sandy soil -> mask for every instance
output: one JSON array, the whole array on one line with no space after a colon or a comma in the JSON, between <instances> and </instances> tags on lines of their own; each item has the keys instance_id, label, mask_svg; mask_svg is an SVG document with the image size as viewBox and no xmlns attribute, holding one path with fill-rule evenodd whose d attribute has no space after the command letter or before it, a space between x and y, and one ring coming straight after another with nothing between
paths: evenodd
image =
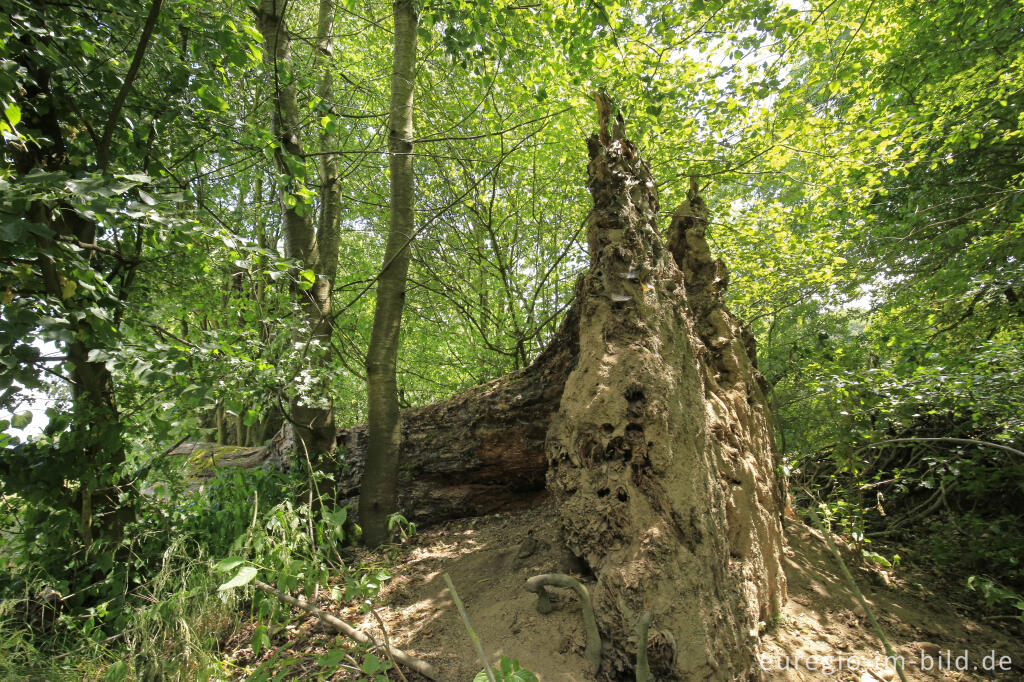
<instances>
[{"instance_id":1,"label":"sandy soil","mask_svg":"<svg viewBox=\"0 0 1024 682\"><path fill-rule=\"evenodd\" d=\"M546 504L526 512L455 521L425 531L396 549L394 575L381 592L382 606L377 609L393 644L433 664L445 680L469 682L482 667L441 576L450 574L492 665L501 655L517 659L543 681L584 682L591 679L582 656L584 633L577 598L567 590L558 595L558 609L545 616L535 610L536 597L523 589L527 577L547 572L573 572L572 562L559 547L553 506ZM827 680L885 682L898 679L864 613L843 581L837 565L820 536L797 521L787 521L786 571L790 598L778 623L765 624L758 652L765 680ZM904 578L857 570L859 585L905 665L909 680L1024 680L1024 644L1017 630L965 616L948 603L949 591L933 576L914 574ZM322 654L328 645L337 646L334 636L310 619L280 637L289 654ZM379 636L377 620L353 606L332 605L321 600L320 604L365 631ZM234 659L240 665L247 664L246 639L240 632ZM375 555L359 552L352 560L372 563ZM341 670L330 679L342 680L358 678ZM426 679L406 672L409 681Z\"/></svg>"}]
</instances>

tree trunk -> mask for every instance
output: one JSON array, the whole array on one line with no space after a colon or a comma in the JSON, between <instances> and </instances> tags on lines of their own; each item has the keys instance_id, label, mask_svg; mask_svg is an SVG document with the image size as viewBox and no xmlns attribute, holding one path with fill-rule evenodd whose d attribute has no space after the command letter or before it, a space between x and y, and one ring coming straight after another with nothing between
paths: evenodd
<instances>
[{"instance_id":1,"label":"tree trunk","mask_svg":"<svg viewBox=\"0 0 1024 682\"><path fill-rule=\"evenodd\" d=\"M622 137L620 118L617 131L589 138L589 186L595 203L587 222L591 266L576 294L580 309L579 356L549 430L547 487L555 497L567 546L589 566L597 582L591 591L604 644L602 675L608 679L631 679L638 644L629 638L645 608L654 613L647 653L656 679L731 680L751 674L757 622L777 616L786 591L781 566L781 494L776 484L773 435L761 376L755 366L749 337L721 302L727 279L723 264L712 259L705 239L706 213L693 185L689 200L674 213L666 250L657 229L658 201L655 184L635 145Z\"/></svg>"},{"instance_id":2,"label":"tree trunk","mask_svg":"<svg viewBox=\"0 0 1024 682\"><path fill-rule=\"evenodd\" d=\"M314 459L333 452L336 444L332 392L326 378L315 375L328 351L330 339L330 308L332 279L337 266L337 239L321 245L313 217L313 206L304 199L306 163L301 142L296 80L284 14L287 0L262 0L256 12L257 20L266 48L266 61L273 74L275 84L273 130L279 144L274 152L277 169L289 178L289 186L281 192L282 221L286 256L300 261L305 269L312 270L316 276L309 289L294 288L293 293L300 302L305 324L298 326L296 341L305 346L304 358L314 369L314 376L304 388L307 395L292 396L290 418L297 432L299 453ZM325 183L320 230L325 237L337 231L338 202L336 170L333 182ZM318 25L318 48L329 49L330 14L321 10ZM314 399L309 393L320 393ZM325 266L331 277L324 274Z\"/></svg>"},{"instance_id":3,"label":"tree trunk","mask_svg":"<svg viewBox=\"0 0 1024 682\"><path fill-rule=\"evenodd\" d=\"M569 310L547 349L528 367L463 392L444 401L402 411L400 464L397 476L397 506L408 519L423 524L531 507L544 492L547 461L544 450L548 427L560 404L563 387L576 362L578 317L575 306ZM352 504L358 496L368 454L368 425L362 424L337 432L344 470L334 471L335 497L340 504ZM295 449L293 430L280 428L267 446L253 448L260 456L245 460L245 467L286 467L287 455ZM186 456L197 451L219 452L216 443L183 443L172 455ZM225 466L238 465L235 459L213 462Z\"/></svg>"},{"instance_id":4,"label":"tree trunk","mask_svg":"<svg viewBox=\"0 0 1024 682\"><path fill-rule=\"evenodd\" d=\"M82 542L88 549L96 537L120 539L125 524L134 516L134 498L130 493L123 502L115 482L125 458L122 424L116 402L113 377L104 360L95 358L96 353L104 354L113 346L116 329L100 315L83 314L76 306L83 305L64 291L65 277L73 277L73 265L62 262L60 242L48 237L37 237L41 252L36 261L42 277L43 292L54 301L61 301L62 313L68 316L67 333L71 340L62 342L68 361L66 368L72 402L72 418L69 433L61 439L63 453L77 453L63 473L68 481L78 481L80 532ZM31 74L32 86L19 94L25 130L41 132L34 144L10 147L16 171L23 176L37 169L49 172L68 172L69 160L59 111L54 105L54 95L50 88L50 73L43 62L37 64L27 59L26 71ZM31 221L49 227L57 240L70 240L87 248L96 244L98 226L64 201L54 206L38 199L32 203L26 217Z\"/></svg>"},{"instance_id":5,"label":"tree trunk","mask_svg":"<svg viewBox=\"0 0 1024 682\"><path fill-rule=\"evenodd\" d=\"M576 361L577 313L572 308L547 349L529 367L468 390L442 402L402 411L401 420L400 466L397 475L397 507L410 521L433 523L448 519L487 514L530 506L543 493L547 461L544 453L548 427L559 406L563 387ZM358 496L368 456L368 429L365 424L339 431L339 444L344 450L345 471L335 473L337 499L344 504ZM290 447L284 430L271 443L266 457L276 458Z\"/></svg>"},{"instance_id":6,"label":"tree trunk","mask_svg":"<svg viewBox=\"0 0 1024 682\"><path fill-rule=\"evenodd\" d=\"M401 440L396 372L396 365L411 243L414 236L413 103L418 15L412 0L395 0L394 5L394 52L389 119L390 221L384 260L378 281L372 333L366 361L368 397L368 441L365 473L359 501L360 518L366 543L374 547L387 539L386 519L396 508L397 479Z\"/></svg>"},{"instance_id":7,"label":"tree trunk","mask_svg":"<svg viewBox=\"0 0 1024 682\"><path fill-rule=\"evenodd\" d=\"M337 163L337 154L331 153L337 149L338 141L334 131L333 119L322 131L320 145L322 153L320 157L321 208L317 230L317 240L319 248L318 274L322 275L330 285L326 292L318 292L321 306L326 306L323 316L325 320L330 311L330 292L333 287L337 272L340 235L341 195L341 184ZM318 94L322 105L334 114L330 103L335 99L333 72L335 66L331 61L333 56L332 35L335 8L333 0L320 0L317 28L317 58L320 75Z\"/></svg>"}]
</instances>

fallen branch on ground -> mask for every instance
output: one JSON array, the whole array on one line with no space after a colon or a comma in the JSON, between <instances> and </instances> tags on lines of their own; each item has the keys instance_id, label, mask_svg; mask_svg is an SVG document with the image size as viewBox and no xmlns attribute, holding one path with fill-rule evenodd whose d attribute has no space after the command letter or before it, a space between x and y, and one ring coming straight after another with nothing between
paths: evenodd
<instances>
[{"instance_id":1,"label":"fallen branch on ground","mask_svg":"<svg viewBox=\"0 0 1024 682\"><path fill-rule=\"evenodd\" d=\"M416 658L401 650L379 643L371 636L357 629L338 618L312 605L300 598L290 596L265 583L255 579L252 584L259 589L272 595L284 603L297 607L315 616L322 622L360 643L373 645L384 651L396 661L431 680L437 681L441 679L438 673L431 664Z\"/></svg>"},{"instance_id":2,"label":"fallen branch on ground","mask_svg":"<svg viewBox=\"0 0 1024 682\"><path fill-rule=\"evenodd\" d=\"M392 664L395 666L395 670L403 682L408 682L407 679L398 667L393 655L392 654L392 648L385 624L379 614L372 607L369 612L371 613L376 620L381 630L385 645L385 650L391 660Z\"/></svg>"},{"instance_id":3,"label":"fallen branch on ground","mask_svg":"<svg viewBox=\"0 0 1024 682\"><path fill-rule=\"evenodd\" d=\"M864 610L873 629L881 641L887 656L895 668L897 674L902 682L907 682L902 664L897 658L895 652L872 610L852 575L832 537L830 530L826 528L816 510L811 505L808 509L808 514L817 530L822 534L831 552L838 563L841 572L857 601Z\"/></svg>"},{"instance_id":4,"label":"fallen branch on ground","mask_svg":"<svg viewBox=\"0 0 1024 682\"><path fill-rule=\"evenodd\" d=\"M489 682L497 682L492 669L490 666L480 640L470 623L463 603L459 597L452 581L448 573L444 573L443 578L446 583L459 614L468 632L473 645L480 660L484 667L484 672Z\"/></svg>"}]
</instances>

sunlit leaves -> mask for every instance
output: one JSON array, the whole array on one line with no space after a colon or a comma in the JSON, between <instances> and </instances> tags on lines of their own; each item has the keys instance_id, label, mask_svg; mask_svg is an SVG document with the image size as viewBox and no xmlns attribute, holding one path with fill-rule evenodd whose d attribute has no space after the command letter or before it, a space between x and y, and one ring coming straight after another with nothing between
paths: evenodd
<instances>
[{"instance_id":1,"label":"sunlit leaves","mask_svg":"<svg viewBox=\"0 0 1024 682\"><path fill-rule=\"evenodd\" d=\"M234 589L246 585L254 579L259 573L258 569L252 566L242 566L232 578L219 586L217 591L225 591Z\"/></svg>"}]
</instances>

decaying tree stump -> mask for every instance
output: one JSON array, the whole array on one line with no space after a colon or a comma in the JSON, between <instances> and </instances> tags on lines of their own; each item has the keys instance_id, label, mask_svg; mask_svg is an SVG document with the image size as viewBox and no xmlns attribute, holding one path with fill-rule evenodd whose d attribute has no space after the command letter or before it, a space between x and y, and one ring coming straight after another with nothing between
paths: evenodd
<instances>
[{"instance_id":1,"label":"decaying tree stump","mask_svg":"<svg viewBox=\"0 0 1024 682\"><path fill-rule=\"evenodd\" d=\"M567 544L593 570L595 610L605 645L603 674L610 679L628 679L636 658L636 643L629 638L645 609L653 613L648 657L655 679L730 680L746 675L752 668L757 622L777 615L786 591L781 566L781 494L776 484L773 437L761 376L754 365L752 340L721 302L726 280L724 265L712 259L704 235L707 214L693 186L688 201L674 213L666 249L657 230L658 200L654 180L632 141L612 135L607 143L597 136L589 138L589 186L595 203L587 222L591 265L576 294L579 313L578 357L547 435L547 488L554 494Z\"/></svg>"},{"instance_id":2,"label":"decaying tree stump","mask_svg":"<svg viewBox=\"0 0 1024 682\"><path fill-rule=\"evenodd\" d=\"M655 680L732 680L751 675L758 622L777 616L785 596L785 579L780 565L782 495L776 479L773 433L752 336L721 300L729 277L723 263L712 258L706 239L707 212L692 182L687 201L674 212L666 242L659 236L657 188L635 145L623 137L621 118L609 135L606 118L600 135L589 138L589 184L594 204L587 223L591 266L578 283L574 302L551 344L530 367L474 388L442 402L402 412L401 510L412 520L429 521L481 514L530 504L545 487L555 497L566 544L592 571L595 584L591 591L603 644L602 678L630 680L638 652L633 630L645 610L652 613L647 654ZM339 499L356 496L366 444L365 428L358 426L340 433L346 468L337 475ZM287 450L287 440L279 438L268 451Z\"/></svg>"}]
</instances>

